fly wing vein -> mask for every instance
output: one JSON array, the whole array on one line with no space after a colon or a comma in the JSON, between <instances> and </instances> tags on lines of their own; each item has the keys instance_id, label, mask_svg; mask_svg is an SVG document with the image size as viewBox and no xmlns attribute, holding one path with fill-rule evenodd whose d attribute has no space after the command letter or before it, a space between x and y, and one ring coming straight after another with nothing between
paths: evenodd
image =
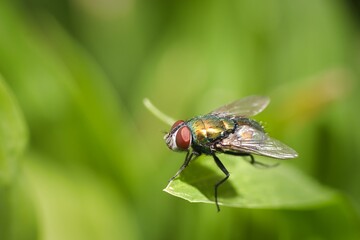
<instances>
[{"instance_id":1,"label":"fly wing vein","mask_svg":"<svg viewBox=\"0 0 360 240\"><path fill-rule=\"evenodd\" d=\"M226 138L221 141L217 144L217 147L224 152L241 153L246 153L259 155L266 156L279 159L283 159L294 158L298 156L297 152L291 148L279 141L275 139L271 138L265 133L253 128L249 126L241 126L235 133L231 134Z\"/></svg>"},{"instance_id":2,"label":"fly wing vein","mask_svg":"<svg viewBox=\"0 0 360 240\"><path fill-rule=\"evenodd\" d=\"M211 112L210 114L221 116L235 116L248 117L253 116L261 112L266 108L270 101L271 100L267 97L263 96L250 96L235 101L226 105L223 106Z\"/></svg>"}]
</instances>

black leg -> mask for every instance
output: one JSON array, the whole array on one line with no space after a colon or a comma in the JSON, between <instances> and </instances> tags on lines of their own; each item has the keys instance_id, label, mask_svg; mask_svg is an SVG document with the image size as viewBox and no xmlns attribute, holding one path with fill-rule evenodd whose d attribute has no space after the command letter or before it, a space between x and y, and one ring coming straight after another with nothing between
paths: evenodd
<instances>
[{"instance_id":1,"label":"black leg","mask_svg":"<svg viewBox=\"0 0 360 240\"><path fill-rule=\"evenodd\" d=\"M188 151L184 162L183 164L173 177L169 180L169 182L173 181L177 176L179 176L182 171L187 167L189 163L192 159L194 156L194 160L197 156L199 156L196 152L192 152Z\"/></svg>"},{"instance_id":2,"label":"black leg","mask_svg":"<svg viewBox=\"0 0 360 240\"><path fill-rule=\"evenodd\" d=\"M230 175L228 171L217 156L214 154L212 154L213 158L214 158L215 162L217 165L222 171L226 176L226 177L215 184L215 201L217 208L217 209L219 213L220 209L218 202L218 187L228 179Z\"/></svg>"},{"instance_id":3,"label":"black leg","mask_svg":"<svg viewBox=\"0 0 360 240\"><path fill-rule=\"evenodd\" d=\"M271 165L256 161L253 155L248 153L228 153L227 151L227 154L238 156L249 156L250 158L250 164L251 164L256 167L260 167L259 166L264 168L268 168L275 167L279 165L279 163L273 164Z\"/></svg>"},{"instance_id":4,"label":"black leg","mask_svg":"<svg viewBox=\"0 0 360 240\"><path fill-rule=\"evenodd\" d=\"M248 155L251 159L250 163L254 166L257 167L255 166L260 166L264 168L270 168L275 167L279 165L279 163L276 163L271 165L256 161L255 160L253 156L254 155L249 154Z\"/></svg>"}]
</instances>

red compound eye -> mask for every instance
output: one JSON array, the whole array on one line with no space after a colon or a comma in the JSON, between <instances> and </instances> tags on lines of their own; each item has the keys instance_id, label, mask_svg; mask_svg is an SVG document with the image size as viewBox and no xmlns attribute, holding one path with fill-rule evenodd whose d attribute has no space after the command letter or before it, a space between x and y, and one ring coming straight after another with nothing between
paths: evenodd
<instances>
[{"instance_id":1,"label":"red compound eye","mask_svg":"<svg viewBox=\"0 0 360 240\"><path fill-rule=\"evenodd\" d=\"M186 126L184 126L179 129L176 134L176 144L179 149L186 150L190 147L191 141L191 133L190 129Z\"/></svg>"},{"instance_id":2,"label":"red compound eye","mask_svg":"<svg viewBox=\"0 0 360 240\"><path fill-rule=\"evenodd\" d=\"M184 122L183 120L179 120L177 121L172 125L171 130L175 129L175 128L181 124L185 123Z\"/></svg>"}]
</instances>

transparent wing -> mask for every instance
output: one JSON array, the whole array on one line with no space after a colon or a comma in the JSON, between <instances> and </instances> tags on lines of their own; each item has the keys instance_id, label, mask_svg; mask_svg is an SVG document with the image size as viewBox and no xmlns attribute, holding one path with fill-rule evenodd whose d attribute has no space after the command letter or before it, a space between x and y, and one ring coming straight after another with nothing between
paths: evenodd
<instances>
[{"instance_id":1,"label":"transparent wing","mask_svg":"<svg viewBox=\"0 0 360 240\"><path fill-rule=\"evenodd\" d=\"M270 157L278 159L283 159L296 158L298 155L296 151L286 145L275 139L271 138L264 132L246 125L238 127L240 128L232 134L231 134L226 138L217 143L216 147L224 152L237 153L246 153L253 154Z\"/></svg>"},{"instance_id":2,"label":"transparent wing","mask_svg":"<svg viewBox=\"0 0 360 240\"><path fill-rule=\"evenodd\" d=\"M264 110L267 106L271 100L267 97L263 96L250 96L235 101L229 104L223 106L209 113L213 115L224 116L233 116L248 117L253 116L259 113Z\"/></svg>"}]
</instances>

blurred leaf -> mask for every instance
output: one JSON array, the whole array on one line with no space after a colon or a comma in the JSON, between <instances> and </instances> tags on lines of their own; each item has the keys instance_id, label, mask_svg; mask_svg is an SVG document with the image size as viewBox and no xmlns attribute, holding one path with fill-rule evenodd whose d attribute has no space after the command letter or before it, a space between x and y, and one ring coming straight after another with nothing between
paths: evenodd
<instances>
[{"instance_id":1,"label":"blurred leaf","mask_svg":"<svg viewBox=\"0 0 360 240\"><path fill-rule=\"evenodd\" d=\"M0 75L0 185L7 182L11 181L13 174L16 169L19 156L23 151L25 147L27 140L27 132L23 118L23 117L13 96L6 85L2 77Z\"/></svg>"},{"instance_id":2,"label":"blurred leaf","mask_svg":"<svg viewBox=\"0 0 360 240\"><path fill-rule=\"evenodd\" d=\"M1 197L3 202L5 200L6 204L3 209L0 210L3 223L0 228L0 239L13 240L35 240L39 239L39 232L40 232L38 224L38 213L34 207L34 201L33 201L28 182L22 175L17 175L16 181L14 181L10 188L6 189ZM4 217L7 213L9 216Z\"/></svg>"},{"instance_id":3,"label":"blurred leaf","mask_svg":"<svg viewBox=\"0 0 360 240\"><path fill-rule=\"evenodd\" d=\"M29 154L25 163L25 175L28 181L28 187L35 206L38 212L38 222L42 226L40 231L43 239L137 239L138 232L134 219L130 213L129 208L122 196L117 191L118 189L105 179L99 178L97 174L83 166L68 168L56 163L51 159L45 158L35 154Z\"/></svg>"},{"instance_id":4,"label":"blurred leaf","mask_svg":"<svg viewBox=\"0 0 360 240\"><path fill-rule=\"evenodd\" d=\"M301 208L324 204L331 201L335 196L334 192L320 185L295 169L285 164L272 168L263 169L257 168L244 161L244 159L224 156L220 159L227 159L223 162L231 174L228 180L224 184L219 187L219 203L225 206L249 208ZM207 157L198 160L192 164L183 172L181 176L170 183L164 190L173 195L187 200L191 202L213 203L214 199L214 184L224 177L221 171L211 159ZM258 157L255 158L259 161L263 161Z\"/></svg>"},{"instance_id":5,"label":"blurred leaf","mask_svg":"<svg viewBox=\"0 0 360 240\"><path fill-rule=\"evenodd\" d=\"M0 214L0 239L34 239L35 232L33 226L33 216L28 202L25 202L26 194L18 189L18 181L15 181L15 173L18 172L19 164L19 159L27 143L27 129L22 114L12 93L7 86L1 75L0 76ZM20 223L27 227L22 227L21 231L17 231L18 224L14 224L16 219L16 223ZM16 208L14 202L22 203L18 206Z\"/></svg>"},{"instance_id":6,"label":"blurred leaf","mask_svg":"<svg viewBox=\"0 0 360 240\"><path fill-rule=\"evenodd\" d=\"M351 72L344 68L332 68L313 75L303 80L296 84L283 85L277 89L272 94L275 100L271 107L272 107L277 114L271 114L270 111L264 113L270 118L274 118L280 127L277 131L283 129L285 125L290 125L294 123L306 123L313 120L322 112L326 109L329 109L330 104L340 101L353 90L354 80ZM275 101L280 99L283 101Z\"/></svg>"}]
</instances>

